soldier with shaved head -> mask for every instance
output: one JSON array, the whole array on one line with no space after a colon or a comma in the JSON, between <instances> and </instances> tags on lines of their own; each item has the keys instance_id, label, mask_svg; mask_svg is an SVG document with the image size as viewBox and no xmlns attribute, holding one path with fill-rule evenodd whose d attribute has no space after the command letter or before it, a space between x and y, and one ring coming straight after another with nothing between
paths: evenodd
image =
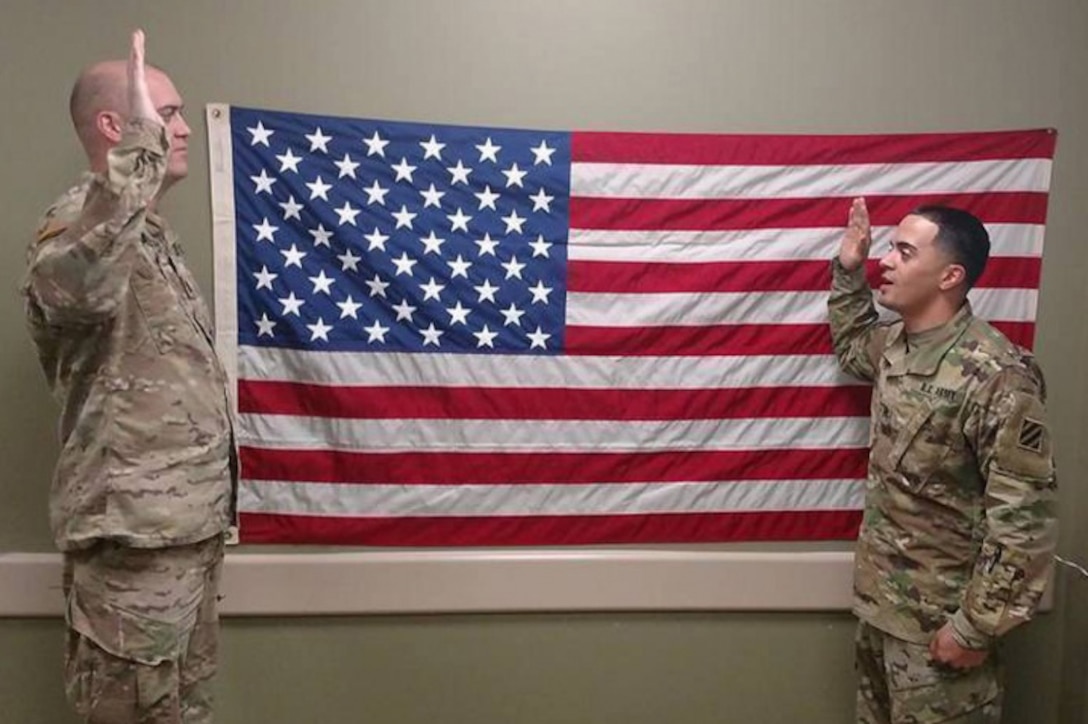
<instances>
[{"instance_id":1,"label":"soldier with shaved head","mask_svg":"<svg viewBox=\"0 0 1088 724\"><path fill-rule=\"evenodd\" d=\"M30 248L24 292L28 322L44 372L61 408L59 430L61 449L50 494L50 521L56 544L63 553L67 624L66 689L73 706L89 723L174 724L211 721L211 681L215 671L218 634L217 598L225 535L233 517L236 470L233 429L225 372L214 350L210 317L171 228L159 212L159 202L171 187L186 176L189 133L181 97L166 72L145 64L143 32L134 32L129 59L97 63L80 74L70 96L72 122L88 159L89 171L48 209Z\"/></svg>"}]
</instances>

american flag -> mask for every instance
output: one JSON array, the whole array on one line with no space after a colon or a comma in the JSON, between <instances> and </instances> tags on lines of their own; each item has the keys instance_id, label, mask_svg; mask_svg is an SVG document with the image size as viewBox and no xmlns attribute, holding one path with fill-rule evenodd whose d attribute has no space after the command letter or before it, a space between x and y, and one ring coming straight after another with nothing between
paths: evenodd
<instances>
[{"instance_id":1,"label":"american flag","mask_svg":"<svg viewBox=\"0 0 1088 724\"><path fill-rule=\"evenodd\" d=\"M1054 136L1052 131L836 136L709 135L534 131L343 118L209 105L220 344L236 374L241 472L239 507L243 542L429 546L540 545L846 539L857 533L866 467L869 388L837 371L825 317L830 267L853 196L866 196L874 225L873 269L899 219L921 203L949 203L975 212L992 232L993 258L972 297L975 310L1023 345L1032 343Z\"/></svg>"}]
</instances>

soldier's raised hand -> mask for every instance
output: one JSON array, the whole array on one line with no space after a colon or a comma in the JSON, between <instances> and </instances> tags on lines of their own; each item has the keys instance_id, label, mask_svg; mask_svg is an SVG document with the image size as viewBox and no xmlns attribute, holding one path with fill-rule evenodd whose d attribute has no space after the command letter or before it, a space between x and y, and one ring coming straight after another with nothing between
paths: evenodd
<instances>
[{"instance_id":1,"label":"soldier's raised hand","mask_svg":"<svg viewBox=\"0 0 1088 724\"><path fill-rule=\"evenodd\" d=\"M128 101L130 118L138 118L155 121L161 123L161 119L152 101L146 77L145 60L145 38L144 33L140 28L132 32L130 53L127 66L128 84Z\"/></svg>"},{"instance_id":2,"label":"soldier's raised hand","mask_svg":"<svg viewBox=\"0 0 1088 724\"><path fill-rule=\"evenodd\" d=\"M871 228L869 215L864 198L855 198L852 203L848 224L841 243L838 257L841 265L846 269L851 271L860 267L868 257L871 241Z\"/></svg>"}]
</instances>

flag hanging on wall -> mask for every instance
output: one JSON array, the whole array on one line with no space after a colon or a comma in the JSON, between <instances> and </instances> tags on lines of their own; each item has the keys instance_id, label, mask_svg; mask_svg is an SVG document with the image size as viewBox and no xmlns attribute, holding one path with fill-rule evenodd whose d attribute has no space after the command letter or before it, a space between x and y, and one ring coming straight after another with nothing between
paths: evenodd
<instances>
[{"instance_id":1,"label":"flag hanging on wall","mask_svg":"<svg viewBox=\"0 0 1088 724\"><path fill-rule=\"evenodd\" d=\"M971 210L987 224L994 245L990 265L971 296L975 310L1020 344L1032 345L1054 137L1050 130L944 134L824 136L714 135L536 131L342 118L212 105L208 109L215 235L218 341L237 384L241 470L239 508L242 542L428 546L554 545L848 539L857 533L866 467L869 387L838 372L825 319L830 267L853 196L866 196L874 226L872 273L899 219L921 203L945 203Z\"/></svg>"}]
</instances>

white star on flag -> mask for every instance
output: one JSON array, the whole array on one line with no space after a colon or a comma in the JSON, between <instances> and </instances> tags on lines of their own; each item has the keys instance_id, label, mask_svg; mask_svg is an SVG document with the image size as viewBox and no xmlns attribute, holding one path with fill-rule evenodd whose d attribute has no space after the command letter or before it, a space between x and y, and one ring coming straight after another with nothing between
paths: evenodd
<instances>
[{"instance_id":1,"label":"white star on flag","mask_svg":"<svg viewBox=\"0 0 1088 724\"><path fill-rule=\"evenodd\" d=\"M281 163L280 170L281 174L290 171L298 173L298 163L303 160L301 156L295 156L290 148L288 148L285 154L275 156Z\"/></svg>"},{"instance_id":2,"label":"white star on flag","mask_svg":"<svg viewBox=\"0 0 1088 724\"><path fill-rule=\"evenodd\" d=\"M436 208L441 208L440 201L446 192L438 191L432 182L427 190L421 190L420 193L424 199L424 209L433 206Z\"/></svg>"},{"instance_id":3,"label":"white star on flag","mask_svg":"<svg viewBox=\"0 0 1088 724\"><path fill-rule=\"evenodd\" d=\"M458 300L454 307L447 307L447 311L450 316L450 325L459 324L467 324L467 319L470 309L463 306L460 300Z\"/></svg>"},{"instance_id":4,"label":"white star on flag","mask_svg":"<svg viewBox=\"0 0 1088 724\"><path fill-rule=\"evenodd\" d=\"M531 343L530 349L538 348L542 349L546 349L546 340L550 338L552 335L548 333L544 333L539 325L534 332L527 335Z\"/></svg>"},{"instance_id":5,"label":"white star on flag","mask_svg":"<svg viewBox=\"0 0 1088 724\"><path fill-rule=\"evenodd\" d=\"M289 250L281 250L280 252L285 258L284 267L296 266L302 268L301 260L307 255L307 252L300 251L296 244L292 244Z\"/></svg>"},{"instance_id":6,"label":"white star on flag","mask_svg":"<svg viewBox=\"0 0 1088 724\"><path fill-rule=\"evenodd\" d=\"M375 179L371 186L363 189L368 196L368 205L377 204L385 207L385 196L390 190L380 185L377 179Z\"/></svg>"},{"instance_id":7,"label":"white star on flag","mask_svg":"<svg viewBox=\"0 0 1088 724\"><path fill-rule=\"evenodd\" d=\"M272 283L279 275L269 271L266 265L264 265L259 272L253 273L253 275L257 280L256 289L266 288L272 291Z\"/></svg>"},{"instance_id":8,"label":"white star on flag","mask_svg":"<svg viewBox=\"0 0 1088 724\"><path fill-rule=\"evenodd\" d=\"M424 294L423 300L425 301L429 299L440 300L440 292L445 289L445 285L438 284L433 276L432 276L427 284L419 285Z\"/></svg>"},{"instance_id":9,"label":"white star on flag","mask_svg":"<svg viewBox=\"0 0 1088 724\"><path fill-rule=\"evenodd\" d=\"M361 211L351 206L349 202L345 201L342 207L334 209L339 217L339 223L342 225L348 224L355 226L355 219Z\"/></svg>"},{"instance_id":10,"label":"white star on flag","mask_svg":"<svg viewBox=\"0 0 1088 724\"><path fill-rule=\"evenodd\" d=\"M533 297L532 302L534 304L539 303L548 304L548 296L553 289L545 286L541 280L537 284L529 289Z\"/></svg>"},{"instance_id":11,"label":"white star on flag","mask_svg":"<svg viewBox=\"0 0 1088 724\"><path fill-rule=\"evenodd\" d=\"M310 151L313 152L320 150L325 153L328 153L327 144L333 137L324 135L321 128L318 126L313 134L306 134L305 137L311 142Z\"/></svg>"},{"instance_id":12,"label":"white star on flag","mask_svg":"<svg viewBox=\"0 0 1088 724\"><path fill-rule=\"evenodd\" d=\"M497 155L501 147L492 143L491 137L488 137L484 144L474 146L480 151L480 162L487 160L497 163L498 161Z\"/></svg>"},{"instance_id":13,"label":"white star on flag","mask_svg":"<svg viewBox=\"0 0 1088 724\"><path fill-rule=\"evenodd\" d=\"M402 157L401 162L390 167L396 171L396 177L394 181L397 182L404 180L409 183L413 183L413 174L418 167L408 164L407 159Z\"/></svg>"},{"instance_id":14,"label":"white star on flag","mask_svg":"<svg viewBox=\"0 0 1088 724\"><path fill-rule=\"evenodd\" d=\"M270 224L267 218L263 218L261 224L252 225L257 232L256 242L264 240L275 243L274 236L275 232L279 230L280 227Z\"/></svg>"},{"instance_id":15,"label":"white star on flag","mask_svg":"<svg viewBox=\"0 0 1088 724\"><path fill-rule=\"evenodd\" d=\"M441 160L441 150L446 147L446 144L438 142L434 134L432 134L427 142L420 142L419 145L424 149L424 160L431 158Z\"/></svg>"},{"instance_id":16,"label":"white star on flag","mask_svg":"<svg viewBox=\"0 0 1088 724\"><path fill-rule=\"evenodd\" d=\"M485 185L485 191L473 193L479 200L479 210L483 210L485 208L489 208L493 210L497 210L495 203L500 197L500 194L493 192L490 185Z\"/></svg>"},{"instance_id":17,"label":"white star on flag","mask_svg":"<svg viewBox=\"0 0 1088 724\"><path fill-rule=\"evenodd\" d=\"M357 312L363 305L354 301L352 296L348 295L344 301L336 303L341 311L341 319L349 317L357 320Z\"/></svg>"},{"instance_id":18,"label":"white star on flag","mask_svg":"<svg viewBox=\"0 0 1088 724\"><path fill-rule=\"evenodd\" d=\"M275 131L264 128L262 121L258 121L256 127L251 127L246 129L252 134L251 146L260 144L270 148L269 139Z\"/></svg>"},{"instance_id":19,"label":"white star on flag","mask_svg":"<svg viewBox=\"0 0 1088 724\"><path fill-rule=\"evenodd\" d=\"M272 186L276 181L277 179L268 175L266 169L261 169L261 172L259 176L251 176L250 178L254 183L256 188L254 193L272 193Z\"/></svg>"},{"instance_id":20,"label":"white star on flag","mask_svg":"<svg viewBox=\"0 0 1088 724\"><path fill-rule=\"evenodd\" d=\"M317 229L310 229L309 232L313 239L315 247L322 246L331 247L330 242L333 232L324 228L323 224L319 224Z\"/></svg>"},{"instance_id":21,"label":"white star on flag","mask_svg":"<svg viewBox=\"0 0 1088 724\"><path fill-rule=\"evenodd\" d=\"M335 282L334 278L326 277L324 269L322 269L317 276L312 276L308 278L314 286L313 291L314 294L321 293L329 294L331 290L331 285Z\"/></svg>"},{"instance_id":22,"label":"white star on flag","mask_svg":"<svg viewBox=\"0 0 1088 724\"><path fill-rule=\"evenodd\" d=\"M396 321L402 321L406 320L412 323L412 315L418 308L407 303L407 300L403 300L396 305L392 305L392 309L396 312Z\"/></svg>"},{"instance_id":23,"label":"white star on flag","mask_svg":"<svg viewBox=\"0 0 1088 724\"><path fill-rule=\"evenodd\" d=\"M451 223L451 231L463 230L463 231L468 232L468 222L474 217L464 214L461 208L458 208L455 214L447 216Z\"/></svg>"},{"instance_id":24,"label":"white star on flag","mask_svg":"<svg viewBox=\"0 0 1088 724\"><path fill-rule=\"evenodd\" d=\"M514 186L523 187L523 179L527 173L526 171L522 171L515 161L508 170L501 171L507 178L507 188Z\"/></svg>"},{"instance_id":25,"label":"white star on flag","mask_svg":"<svg viewBox=\"0 0 1088 724\"><path fill-rule=\"evenodd\" d=\"M550 203L554 200L554 196L546 194L544 189L542 186L536 195L528 197L534 201L533 211L542 210L549 213L551 212Z\"/></svg>"},{"instance_id":26,"label":"white star on flag","mask_svg":"<svg viewBox=\"0 0 1088 724\"><path fill-rule=\"evenodd\" d=\"M327 193L332 187L332 185L326 184L320 176L317 176L313 182L307 182L305 185L311 190L310 201L319 198L328 201Z\"/></svg>"},{"instance_id":27,"label":"white star on flag","mask_svg":"<svg viewBox=\"0 0 1088 724\"><path fill-rule=\"evenodd\" d=\"M551 157L557 149L548 147L546 141L542 140L539 146L530 149L535 157L534 165L544 164L551 166L552 164Z\"/></svg>"},{"instance_id":28,"label":"white star on flag","mask_svg":"<svg viewBox=\"0 0 1088 724\"><path fill-rule=\"evenodd\" d=\"M347 270L358 271L358 262L362 260L362 257L353 254L349 248L345 253L337 256L337 258L341 263L341 270L346 272Z\"/></svg>"},{"instance_id":29,"label":"white star on flag","mask_svg":"<svg viewBox=\"0 0 1088 724\"><path fill-rule=\"evenodd\" d=\"M300 312L301 306L305 303L303 299L298 299L292 290L286 298L279 298L279 302L283 305L283 315L288 315L293 314L296 316L300 316Z\"/></svg>"},{"instance_id":30,"label":"white star on flag","mask_svg":"<svg viewBox=\"0 0 1088 724\"><path fill-rule=\"evenodd\" d=\"M440 346L440 338L444 333L443 331L436 329L433 323L430 323L427 329L420 331L423 338L423 345L426 346L433 345L437 347Z\"/></svg>"},{"instance_id":31,"label":"white star on flag","mask_svg":"<svg viewBox=\"0 0 1088 724\"><path fill-rule=\"evenodd\" d=\"M390 142L390 141L382 139L379 135L378 131L375 131L372 137L368 139L364 139L364 143L368 146L367 156L377 155L384 158L385 156L384 149Z\"/></svg>"},{"instance_id":32,"label":"white star on flag","mask_svg":"<svg viewBox=\"0 0 1088 724\"><path fill-rule=\"evenodd\" d=\"M514 232L518 233L522 233L522 226L527 219L518 215L515 209L509 215L502 218L506 225L506 233L510 233Z\"/></svg>"},{"instance_id":33,"label":"white star on flag","mask_svg":"<svg viewBox=\"0 0 1088 724\"><path fill-rule=\"evenodd\" d=\"M385 243L390 239L390 237L381 233L379 229L376 226L373 232L362 237L367 240L369 244L367 251L373 251L377 249L384 251L386 251Z\"/></svg>"},{"instance_id":34,"label":"white star on flag","mask_svg":"<svg viewBox=\"0 0 1088 724\"><path fill-rule=\"evenodd\" d=\"M468 177L472 170L471 168L464 166L461 160L458 160L456 167L448 167L447 171L452 175L451 186L460 183L468 184Z\"/></svg>"},{"instance_id":35,"label":"white star on flag","mask_svg":"<svg viewBox=\"0 0 1088 724\"><path fill-rule=\"evenodd\" d=\"M258 327L258 336L267 336L271 337L274 336L273 330L277 323L269 319L266 313L262 313L261 319L255 321Z\"/></svg>"},{"instance_id":36,"label":"white star on flag","mask_svg":"<svg viewBox=\"0 0 1088 724\"><path fill-rule=\"evenodd\" d=\"M368 342L373 342L378 341L384 343L385 341L385 334L389 332L390 328L382 325L376 319L370 327L364 327L364 329L368 334Z\"/></svg>"},{"instance_id":37,"label":"white star on flag","mask_svg":"<svg viewBox=\"0 0 1088 724\"><path fill-rule=\"evenodd\" d=\"M339 168L339 174L338 178L342 178L348 176L352 178L356 178L355 171L359 166L360 164L352 160L349 154L345 153L343 159L338 161L334 161L334 164Z\"/></svg>"},{"instance_id":38,"label":"white star on flag","mask_svg":"<svg viewBox=\"0 0 1088 724\"><path fill-rule=\"evenodd\" d=\"M300 213L304 206L296 201L292 194L286 202L280 202L278 205L284 210L284 220L295 219L301 220Z\"/></svg>"},{"instance_id":39,"label":"white star on flag","mask_svg":"<svg viewBox=\"0 0 1088 724\"><path fill-rule=\"evenodd\" d=\"M477 339L477 347L485 347L494 348L493 340L499 334L496 332L492 332L486 324L485 324L479 332L473 332L473 334Z\"/></svg>"},{"instance_id":40,"label":"white star on flag","mask_svg":"<svg viewBox=\"0 0 1088 724\"><path fill-rule=\"evenodd\" d=\"M306 324L307 328L311 331L311 341L316 341L318 338L328 342L328 332L332 330L333 327L324 323L323 319L319 318L315 324Z\"/></svg>"}]
</instances>

